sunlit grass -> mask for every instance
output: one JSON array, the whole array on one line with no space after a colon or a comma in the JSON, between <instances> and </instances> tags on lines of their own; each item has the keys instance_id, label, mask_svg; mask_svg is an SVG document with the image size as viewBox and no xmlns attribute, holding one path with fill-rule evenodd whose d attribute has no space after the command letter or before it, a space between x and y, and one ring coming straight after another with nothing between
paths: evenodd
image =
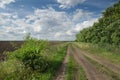
<instances>
[{"instance_id":1,"label":"sunlit grass","mask_svg":"<svg viewBox=\"0 0 120 80\"><path fill-rule=\"evenodd\" d=\"M87 52L91 53L95 55L97 55L110 61L120 66L120 48L118 46L104 45L103 46L101 45L96 44L84 43L74 43L79 47L81 47L79 48Z\"/></svg>"}]
</instances>

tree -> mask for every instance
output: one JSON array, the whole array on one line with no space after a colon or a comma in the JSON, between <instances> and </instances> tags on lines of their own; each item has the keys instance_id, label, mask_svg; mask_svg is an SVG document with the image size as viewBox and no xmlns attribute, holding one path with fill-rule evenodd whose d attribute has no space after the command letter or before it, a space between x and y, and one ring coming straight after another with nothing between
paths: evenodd
<instances>
[{"instance_id":1,"label":"tree","mask_svg":"<svg viewBox=\"0 0 120 80\"><path fill-rule=\"evenodd\" d=\"M76 37L77 37L76 41L86 42L95 43L104 43L111 44L115 44L119 45L120 39L120 0L119 1L119 2L108 8L103 12L102 18L99 19L97 23L93 23L95 24L91 27L84 29L78 33Z\"/></svg>"}]
</instances>

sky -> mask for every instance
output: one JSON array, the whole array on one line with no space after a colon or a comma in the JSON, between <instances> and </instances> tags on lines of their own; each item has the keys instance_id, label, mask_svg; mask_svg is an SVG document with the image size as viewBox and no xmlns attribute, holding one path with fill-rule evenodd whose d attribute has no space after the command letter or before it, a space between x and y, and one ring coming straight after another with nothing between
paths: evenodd
<instances>
[{"instance_id":1,"label":"sky","mask_svg":"<svg viewBox=\"0 0 120 80\"><path fill-rule=\"evenodd\" d=\"M77 34L83 29L91 26L95 23L93 22L97 22L100 17L102 16L102 12L108 7L111 6L119 0L0 0L0 40L23 40L26 34L29 33L31 34L31 38L32 37L45 40L52 40L57 41L55 40L66 41L71 41L76 39L76 34Z\"/></svg>"}]
</instances>

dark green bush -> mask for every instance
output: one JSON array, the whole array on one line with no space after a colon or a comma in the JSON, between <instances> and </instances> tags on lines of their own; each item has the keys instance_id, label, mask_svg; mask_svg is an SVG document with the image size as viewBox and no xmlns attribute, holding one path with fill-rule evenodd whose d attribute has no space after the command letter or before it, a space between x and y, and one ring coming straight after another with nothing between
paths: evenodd
<instances>
[{"instance_id":1,"label":"dark green bush","mask_svg":"<svg viewBox=\"0 0 120 80\"><path fill-rule=\"evenodd\" d=\"M43 72L47 69L48 65L48 62L45 58L45 56L43 56L45 52L46 48L47 50L48 45L46 44L49 44L45 41L40 40L40 41L36 39L34 39L30 38L32 39L27 39L25 43L19 51L19 52L20 53L15 56L22 61L25 66L25 67L29 67L33 70L41 72Z\"/></svg>"},{"instance_id":2,"label":"dark green bush","mask_svg":"<svg viewBox=\"0 0 120 80\"><path fill-rule=\"evenodd\" d=\"M44 55L46 51L46 50L48 47L48 42L47 41L39 40L31 38L28 39L28 37L25 41L25 42L21 47L20 49L19 47L19 49L15 51L10 54L8 54L8 58L15 58L22 62L25 66L27 69L27 67L31 68L31 70L35 71L44 72L47 68L49 65L48 64L48 60L47 60L45 55Z\"/></svg>"},{"instance_id":3,"label":"dark green bush","mask_svg":"<svg viewBox=\"0 0 120 80\"><path fill-rule=\"evenodd\" d=\"M41 55L35 51L26 51L24 54L24 55L22 59L22 61L26 67L29 67L33 70L40 71L38 72L43 72L47 69L48 65L47 59L46 61L45 58Z\"/></svg>"}]
</instances>

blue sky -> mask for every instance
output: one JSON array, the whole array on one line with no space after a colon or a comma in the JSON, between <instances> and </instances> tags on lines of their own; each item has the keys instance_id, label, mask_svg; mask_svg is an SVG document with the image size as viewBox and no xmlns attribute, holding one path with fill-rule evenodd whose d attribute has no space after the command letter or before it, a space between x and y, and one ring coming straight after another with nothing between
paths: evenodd
<instances>
[{"instance_id":1,"label":"blue sky","mask_svg":"<svg viewBox=\"0 0 120 80\"><path fill-rule=\"evenodd\" d=\"M0 0L0 40L23 40L25 35L28 33L31 33L31 36L39 39L52 40L75 40L75 35L81 30L84 28L86 28L92 26L94 22L96 22L101 15L104 10L108 7L117 2L117 0Z\"/></svg>"}]
</instances>

